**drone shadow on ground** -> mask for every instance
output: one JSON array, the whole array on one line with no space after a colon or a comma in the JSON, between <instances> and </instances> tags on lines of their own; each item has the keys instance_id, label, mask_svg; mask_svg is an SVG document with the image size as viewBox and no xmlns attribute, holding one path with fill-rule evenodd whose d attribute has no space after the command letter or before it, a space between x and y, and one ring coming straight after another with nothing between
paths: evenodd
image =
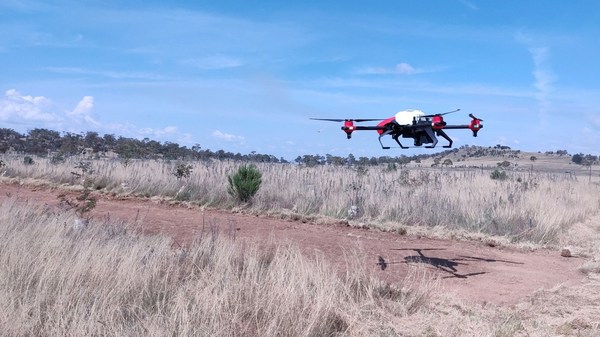
<instances>
[{"instance_id":1,"label":"drone shadow on ground","mask_svg":"<svg viewBox=\"0 0 600 337\"><path fill-rule=\"evenodd\" d=\"M450 275L441 278L467 278L473 276L486 274L486 272L459 273L459 267L469 265L469 262L479 262L496 263L496 262L512 264L522 264L524 263L514 261L494 259L460 255L456 258L443 258L432 256L426 256L422 251L435 251L446 250L443 248L408 248L404 249L391 249L398 251L415 251L418 255L405 256L402 261L387 261L379 255L377 265L380 265L381 270L385 270L390 264L406 264L419 263L429 265Z\"/></svg>"}]
</instances>

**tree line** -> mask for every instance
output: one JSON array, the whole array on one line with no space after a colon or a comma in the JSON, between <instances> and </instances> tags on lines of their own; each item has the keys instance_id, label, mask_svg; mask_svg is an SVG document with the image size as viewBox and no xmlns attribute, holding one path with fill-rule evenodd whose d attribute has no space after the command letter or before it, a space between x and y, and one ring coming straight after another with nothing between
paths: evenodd
<instances>
[{"instance_id":1,"label":"tree line","mask_svg":"<svg viewBox=\"0 0 600 337\"><path fill-rule=\"evenodd\" d=\"M66 132L62 133L44 128L36 128L22 134L12 129L0 128L0 153L13 152L41 156L52 156L56 158L82 154L99 157L115 155L123 159L155 159L178 160L206 160L210 159L273 163L289 163L282 157L278 158L273 155L257 153L253 150L250 154L233 153L222 150L212 151L208 149L202 149L199 143L190 147L182 146L174 142L161 142L147 138L141 139L131 138L109 134L100 135L98 132L90 131L79 133ZM293 162L307 166L328 165L342 166L347 165L357 165L364 166L384 164L395 164L402 165L412 162L417 162L429 158L442 158L447 155L454 154L461 150L461 158L488 156L515 157L520 154L520 150L513 150L509 147L498 145L491 147L485 147L464 145L459 148L450 149L440 152L411 155L369 157L361 156L357 158L352 154L345 156L310 154L297 156ZM572 156L572 161L577 164L589 165L598 163L599 157L580 153ZM566 150L559 150L555 152L546 152L546 154L569 155Z\"/></svg>"},{"instance_id":2,"label":"tree line","mask_svg":"<svg viewBox=\"0 0 600 337\"><path fill-rule=\"evenodd\" d=\"M174 142L159 142L148 138L140 139L118 136L111 134L100 135L98 132L90 131L82 133L60 132L42 128L36 128L22 134L12 129L0 128L0 153L5 153L9 151L31 155L59 157L84 154L92 156L103 157L115 154L120 158L128 159L205 160L209 159L275 163L289 163L286 159L266 154L261 154L254 151L248 154L234 153L222 150L212 151L208 149L202 149L199 143L191 147L182 146ZM383 163L391 163L406 164L413 160L418 160L433 156L430 154L417 155L409 157L402 155L398 157L383 156L379 157L362 157L356 158L351 154L345 157L327 154L323 156L318 154L298 156L293 162L309 166L324 165L375 165Z\"/></svg>"},{"instance_id":3,"label":"tree line","mask_svg":"<svg viewBox=\"0 0 600 337\"><path fill-rule=\"evenodd\" d=\"M66 156L86 154L100 157L107 156L112 153L123 159L165 159L169 160L186 159L228 159L244 161L265 162L285 162L285 159L265 154L252 153L248 154L233 153L222 150L214 151L203 149L197 144L189 148L173 142L160 142L146 138L142 140L110 134L105 134L101 136L96 132L90 131L83 133L59 132L42 128L33 129L24 134L5 128L0 128L0 154L10 151L41 156Z\"/></svg>"}]
</instances>

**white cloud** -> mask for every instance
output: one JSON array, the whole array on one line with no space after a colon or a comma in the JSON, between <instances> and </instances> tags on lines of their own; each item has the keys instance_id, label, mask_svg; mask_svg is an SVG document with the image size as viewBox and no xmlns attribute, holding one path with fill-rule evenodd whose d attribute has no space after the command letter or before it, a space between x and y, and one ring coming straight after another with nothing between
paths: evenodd
<instances>
[{"instance_id":1,"label":"white cloud","mask_svg":"<svg viewBox=\"0 0 600 337\"><path fill-rule=\"evenodd\" d=\"M223 140L229 142L236 142L243 143L244 139L244 137L242 136L238 136L226 133L224 133L219 130L215 130L212 134L212 136L218 139Z\"/></svg>"},{"instance_id":2,"label":"white cloud","mask_svg":"<svg viewBox=\"0 0 600 337\"><path fill-rule=\"evenodd\" d=\"M168 126L163 129L164 132L168 134L175 133L177 131L177 127L173 126Z\"/></svg>"},{"instance_id":3,"label":"white cloud","mask_svg":"<svg viewBox=\"0 0 600 337\"><path fill-rule=\"evenodd\" d=\"M466 7L471 10L479 10L479 7L474 4L473 2L466 0L460 0L460 3L464 5Z\"/></svg>"},{"instance_id":4,"label":"white cloud","mask_svg":"<svg viewBox=\"0 0 600 337\"><path fill-rule=\"evenodd\" d=\"M416 72L415 68L413 68L410 64L406 63L400 63L396 65L396 73L403 74L415 74Z\"/></svg>"},{"instance_id":5,"label":"white cloud","mask_svg":"<svg viewBox=\"0 0 600 337\"><path fill-rule=\"evenodd\" d=\"M190 59L184 60L180 63L204 70L215 70L231 68L236 68L245 64L238 58L222 55L216 55L200 58Z\"/></svg>"},{"instance_id":6,"label":"white cloud","mask_svg":"<svg viewBox=\"0 0 600 337\"><path fill-rule=\"evenodd\" d=\"M535 81L534 86L541 92L546 93L552 90L552 85L555 81L556 77L548 65L549 51L548 47L543 47L539 48L529 48L534 64L534 75Z\"/></svg>"},{"instance_id":7,"label":"white cloud","mask_svg":"<svg viewBox=\"0 0 600 337\"><path fill-rule=\"evenodd\" d=\"M164 78L162 76L150 73L140 72L127 72L107 70L98 70L81 68L73 67L46 67L45 70L53 73L73 75L99 76L108 78L121 80L125 79L140 80L160 80Z\"/></svg>"},{"instance_id":8,"label":"white cloud","mask_svg":"<svg viewBox=\"0 0 600 337\"><path fill-rule=\"evenodd\" d=\"M197 142L197 141L193 135L189 133L181 133L177 126L169 126L162 128L142 128L130 123L118 124L120 123L111 123L113 124L108 124L103 127L107 132L114 133L126 137L132 137L138 139L147 138L161 142L166 141L173 141L183 145L191 145Z\"/></svg>"},{"instance_id":9,"label":"white cloud","mask_svg":"<svg viewBox=\"0 0 600 337\"><path fill-rule=\"evenodd\" d=\"M600 128L600 115L588 115L588 119L593 126Z\"/></svg>"},{"instance_id":10,"label":"white cloud","mask_svg":"<svg viewBox=\"0 0 600 337\"><path fill-rule=\"evenodd\" d=\"M91 115L92 110L94 105L94 98L91 96L84 96L83 98L77 105L73 111L67 112L67 115L76 119L81 119L86 122L95 126L99 126L100 125Z\"/></svg>"},{"instance_id":11,"label":"white cloud","mask_svg":"<svg viewBox=\"0 0 600 337\"><path fill-rule=\"evenodd\" d=\"M84 96L82 100L81 100L73 111L68 113L68 115L74 116L81 115L88 115L91 110L92 110L93 106L93 102L94 100L92 96Z\"/></svg>"},{"instance_id":12,"label":"white cloud","mask_svg":"<svg viewBox=\"0 0 600 337\"><path fill-rule=\"evenodd\" d=\"M189 133L182 133L184 134L180 134L177 140L179 143L184 144L190 145L196 143L193 135Z\"/></svg>"},{"instance_id":13,"label":"white cloud","mask_svg":"<svg viewBox=\"0 0 600 337\"><path fill-rule=\"evenodd\" d=\"M557 78L551 68L549 62L549 58L550 52L548 47L533 47L528 49L533 59L534 67L533 73L534 79L534 86L537 90L535 96L539 106L539 114L543 122L544 122L551 106L551 102L550 97L553 91L553 85L556 81Z\"/></svg>"},{"instance_id":14,"label":"white cloud","mask_svg":"<svg viewBox=\"0 0 600 337\"><path fill-rule=\"evenodd\" d=\"M60 121L60 117L50 111L53 107L52 101L43 96L27 96L21 95L16 89L10 89L5 92L5 97L0 100L0 120L4 122L24 123L39 122L56 122Z\"/></svg>"},{"instance_id":15,"label":"white cloud","mask_svg":"<svg viewBox=\"0 0 600 337\"><path fill-rule=\"evenodd\" d=\"M438 71L437 69L428 69L416 68L408 63L403 62L397 64L393 67L368 67L362 68L357 70L356 73L370 75L389 74L412 75L417 74L433 72Z\"/></svg>"},{"instance_id":16,"label":"white cloud","mask_svg":"<svg viewBox=\"0 0 600 337\"><path fill-rule=\"evenodd\" d=\"M156 128L141 128L136 131L134 129L134 132L144 136L149 136L153 137L162 138L165 136L176 134L178 130L178 128L174 126L168 126L164 128L154 129ZM131 126L129 127L135 129L135 127Z\"/></svg>"}]
</instances>

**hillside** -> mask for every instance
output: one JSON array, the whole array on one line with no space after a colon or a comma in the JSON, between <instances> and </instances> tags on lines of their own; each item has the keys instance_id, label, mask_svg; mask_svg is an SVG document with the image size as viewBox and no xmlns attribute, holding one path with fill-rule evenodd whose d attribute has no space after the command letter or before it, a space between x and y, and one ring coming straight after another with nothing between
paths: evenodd
<instances>
[{"instance_id":1,"label":"hillside","mask_svg":"<svg viewBox=\"0 0 600 337\"><path fill-rule=\"evenodd\" d=\"M507 148L471 146L465 146L460 148L433 154L417 162L414 161L410 163L410 167L442 167L467 168L500 169L509 171L528 172L543 172L579 176L585 176L591 173L592 177L598 177L600 174L600 169L597 157L589 155L582 156L591 158L591 165L587 165L577 164L573 162L573 156L564 151L548 152L528 152ZM448 164L447 160L450 160L452 164Z\"/></svg>"}]
</instances>

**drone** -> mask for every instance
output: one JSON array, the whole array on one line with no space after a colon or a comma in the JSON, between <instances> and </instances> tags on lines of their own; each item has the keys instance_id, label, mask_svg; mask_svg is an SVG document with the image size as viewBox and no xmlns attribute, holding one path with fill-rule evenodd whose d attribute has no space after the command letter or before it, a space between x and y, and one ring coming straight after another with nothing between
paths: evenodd
<instances>
[{"instance_id":1,"label":"drone","mask_svg":"<svg viewBox=\"0 0 600 337\"><path fill-rule=\"evenodd\" d=\"M340 129L346 133L347 139L351 139L353 131L372 130L377 131L382 149L390 149L390 146L385 146L381 140L383 136L390 135L395 142L403 149L408 149L409 147L403 145L398 138L412 138L414 141L414 147L420 147L424 144L431 144L424 147L427 148L435 148L438 142L437 136L442 137L448 141L448 144L443 146L445 148L451 148L453 143L452 139L448 136L444 130L449 129L471 129L473 137L477 137L477 133L483 126L481 123L483 120L469 114L471 120L469 124L461 125L448 125L444 120L444 116L448 114L460 111L460 108L449 112L427 115L419 110L404 110L397 113L392 117L384 119L343 119L309 118L313 120L340 122L345 123ZM354 125L354 123L368 122L371 121L381 121L375 126L366 126Z\"/></svg>"}]
</instances>

